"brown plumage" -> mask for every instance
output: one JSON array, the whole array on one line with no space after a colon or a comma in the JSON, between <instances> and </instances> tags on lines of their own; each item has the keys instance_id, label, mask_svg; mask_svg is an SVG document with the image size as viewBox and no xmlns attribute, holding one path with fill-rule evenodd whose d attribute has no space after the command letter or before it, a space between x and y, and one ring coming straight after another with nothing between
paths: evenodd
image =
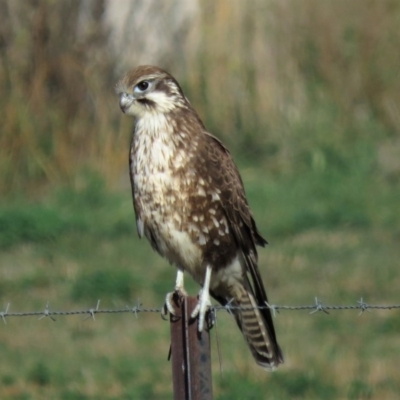
<instances>
[{"instance_id":1,"label":"brown plumage","mask_svg":"<svg viewBox=\"0 0 400 400\"><path fill-rule=\"evenodd\" d=\"M267 369L273 369L283 362L283 356L276 339L273 323L269 309L256 309L266 304L267 297L258 267L258 258L256 245L263 246L267 243L259 233L247 202L241 178L229 152L219 140L207 132L198 115L184 95L177 81L164 70L153 66L140 66L127 74L117 85L116 90L120 97L120 106L123 112L136 118L130 153L130 174L138 232L141 238L144 234L155 250L177 267L179 271L187 271L206 291L203 303L207 301L208 290L219 303L242 307L247 309L233 311L236 321L244 336L257 363ZM176 290L183 290L183 274L178 272ZM207 281L206 276L209 269L211 275Z\"/></svg>"}]
</instances>

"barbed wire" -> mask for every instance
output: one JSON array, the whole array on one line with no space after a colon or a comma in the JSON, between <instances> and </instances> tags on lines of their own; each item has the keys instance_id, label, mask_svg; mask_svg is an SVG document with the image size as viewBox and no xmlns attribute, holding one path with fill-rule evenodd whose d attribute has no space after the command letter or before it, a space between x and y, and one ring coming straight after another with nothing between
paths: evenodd
<instances>
[{"instance_id":1,"label":"barbed wire","mask_svg":"<svg viewBox=\"0 0 400 400\"><path fill-rule=\"evenodd\" d=\"M4 311L0 311L0 317L6 325L7 323L6 318L11 317L30 317L39 316L38 320L48 317L54 321L56 316L86 315L85 319L91 318L95 321L95 315L100 314L115 314L132 313L137 317L139 313L162 313L165 307L153 308L149 308L143 307L139 302L133 307L127 306L121 309L100 309L100 300L98 300L96 307L83 310L69 310L64 311L56 310L57 311L50 310L49 302L47 302L44 310L38 311L33 311L11 312L10 307L11 303L8 303ZM247 310L256 308L261 309L270 309L274 316L282 310L298 311L305 310L311 310L308 314L313 314L319 312L323 312L329 315L329 311L360 310L359 316L365 311L377 310L385 310L400 309L400 304L382 305L371 305L364 302L362 298L354 304L346 305L328 305L324 304L315 296L315 303L311 305L271 305L266 302L264 306L254 307L243 307L233 306L229 303L224 306L218 305L209 307L214 312L225 310L231 313L234 310Z\"/></svg>"}]
</instances>

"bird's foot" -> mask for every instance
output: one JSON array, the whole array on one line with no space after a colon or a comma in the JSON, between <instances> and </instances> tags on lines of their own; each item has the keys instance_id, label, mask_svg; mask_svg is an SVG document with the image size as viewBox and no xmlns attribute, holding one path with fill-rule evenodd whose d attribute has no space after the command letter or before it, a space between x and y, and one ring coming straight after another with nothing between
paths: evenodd
<instances>
[{"instance_id":1,"label":"bird's foot","mask_svg":"<svg viewBox=\"0 0 400 400\"><path fill-rule=\"evenodd\" d=\"M210 309L212 305L210 300L210 296L208 290L206 290L202 289L199 294L199 301L197 305L194 309L191 314L191 318L195 318L198 316L199 321L198 324L198 331L201 332L203 331L205 323L205 318L207 313Z\"/></svg>"},{"instance_id":2,"label":"bird's foot","mask_svg":"<svg viewBox=\"0 0 400 400\"><path fill-rule=\"evenodd\" d=\"M168 311L171 315L175 316L176 315L175 311L174 304L175 303L183 299L183 297L187 296L187 294L183 287L175 287L175 291L167 293L165 300L165 302L162 308L161 313L162 318L166 320L167 319Z\"/></svg>"}]
</instances>

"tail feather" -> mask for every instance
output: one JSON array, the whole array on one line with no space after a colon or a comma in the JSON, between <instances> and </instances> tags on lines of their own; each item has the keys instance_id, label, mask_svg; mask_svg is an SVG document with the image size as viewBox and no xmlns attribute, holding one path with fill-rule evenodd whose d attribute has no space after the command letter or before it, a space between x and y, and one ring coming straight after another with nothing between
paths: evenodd
<instances>
[{"instance_id":1,"label":"tail feather","mask_svg":"<svg viewBox=\"0 0 400 400\"><path fill-rule=\"evenodd\" d=\"M283 363L284 361L282 352L277 342L270 312L268 309L260 310L256 301L252 293L243 287L238 297L234 299L236 304L234 304L242 309L235 309L234 313L237 323L243 334L246 340L254 358L260 366L268 370L273 370L277 368L279 364Z\"/></svg>"}]
</instances>

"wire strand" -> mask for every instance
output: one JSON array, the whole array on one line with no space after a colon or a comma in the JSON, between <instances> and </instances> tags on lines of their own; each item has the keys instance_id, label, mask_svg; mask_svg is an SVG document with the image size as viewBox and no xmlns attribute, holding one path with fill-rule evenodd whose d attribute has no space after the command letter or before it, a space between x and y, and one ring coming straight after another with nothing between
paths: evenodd
<instances>
[{"instance_id":1,"label":"wire strand","mask_svg":"<svg viewBox=\"0 0 400 400\"><path fill-rule=\"evenodd\" d=\"M32 317L37 316L39 320L48 317L55 321L54 316L61 316L84 315L89 318L95 319L95 315L106 314L120 314L133 313L136 317L140 313L161 313L164 307L155 307L147 308L138 303L135 307L127 306L121 309L100 309L100 300L98 300L96 307L82 310L51 310L48 301L43 311L21 311L15 312L10 310L11 303L8 303L4 311L0 311L0 317L6 325L6 318L13 317ZM400 309L400 304L391 304L387 305L379 304L371 305L364 302L362 297L356 304L340 305L323 304L316 296L314 304L308 305L271 305L267 303L263 306L255 307L245 307L231 306L229 303L225 306L216 305L209 308L213 311L219 311L224 310L230 312L233 310L247 310L256 308L261 309L270 309L275 317L277 312L284 311L296 311L309 310L311 314L321 311L325 313L329 311L360 310L360 314L365 311L380 310L389 310Z\"/></svg>"}]
</instances>

